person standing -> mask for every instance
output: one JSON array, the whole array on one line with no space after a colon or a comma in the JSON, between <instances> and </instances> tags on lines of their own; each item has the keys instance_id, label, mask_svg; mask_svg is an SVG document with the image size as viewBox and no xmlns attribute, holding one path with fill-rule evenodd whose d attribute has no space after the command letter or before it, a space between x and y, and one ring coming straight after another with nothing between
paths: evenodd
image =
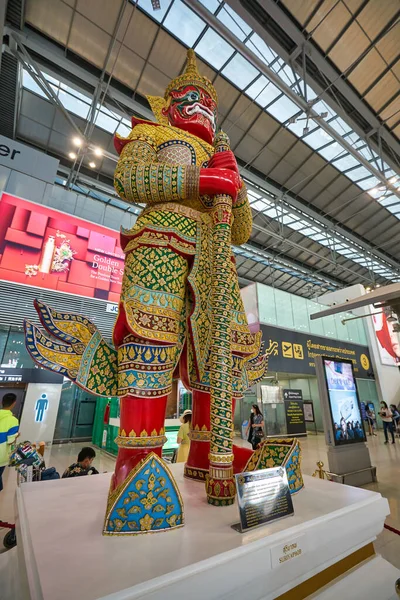
<instances>
[{"instance_id":1,"label":"person standing","mask_svg":"<svg viewBox=\"0 0 400 600\"><path fill-rule=\"evenodd\" d=\"M385 444L388 444L389 440L388 439L388 431L391 433L392 443L395 443L394 433L393 416L391 411L388 406L386 402L382 401L381 406L380 415L384 426Z\"/></svg>"},{"instance_id":2,"label":"person standing","mask_svg":"<svg viewBox=\"0 0 400 600\"><path fill-rule=\"evenodd\" d=\"M2 399L2 409L0 409L0 493L3 489L2 476L5 468L9 462L9 458L13 445L19 434L19 420L13 415L12 410L15 408L17 397L14 393L6 393Z\"/></svg>"},{"instance_id":3,"label":"person standing","mask_svg":"<svg viewBox=\"0 0 400 600\"><path fill-rule=\"evenodd\" d=\"M177 438L177 442L179 445L178 449L177 454L176 462L182 462L186 463L188 457L190 446L190 439L189 435L191 423L192 415L192 411L188 409L185 410L180 418L182 424L178 432Z\"/></svg>"},{"instance_id":4,"label":"person standing","mask_svg":"<svg viewBox=\"0 0 400 600\"><path fill-rule=\"evenodd\" d=\"M256 450L264 435L264 420L261 412L257 404L253 404L251 410L252 414L250 418L249 429L249 433L248 440L252 445L253 450Z\"/></svg>"},{"instance_id":5,"label":"person standing","mask_svg":"<svg viewBox=\"0 0 400 600\"><path fill-rule=\"evenodd\" d=\"M368 422L369 430L369 435L372 436L370 435L376 436L377 434L375 433L376 425L376 418L375 413L372 409L368 408L366 412Z\"/></svg>"}]
</instances>

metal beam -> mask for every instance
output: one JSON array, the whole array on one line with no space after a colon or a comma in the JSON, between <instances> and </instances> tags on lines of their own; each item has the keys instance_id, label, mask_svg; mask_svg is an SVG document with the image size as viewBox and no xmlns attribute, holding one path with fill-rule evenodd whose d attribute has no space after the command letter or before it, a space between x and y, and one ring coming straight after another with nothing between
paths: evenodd
<instances>
[{"instance_id":1,"label":"metal beam","mask_svg":"<svg viewBox=\"0 0 400 600\"><path fill-rule=\"evenodd\" d=\"M3 40L4 32L5 18L6 12L7 0L0 0L0 39L1 45ZM3 50L0 53L0 71L1 69L1 57Z\"/></svg>"},{"instance_id":2,"label":"metal beam","mask_svg":"<svg viewBox=\"0 0 400 600\"><path fill-rule=\"evenodd\" d=\"M387 256L379 253L366 243L360 240L357 236L353 236L328 219L324 219L315 211L295 200L284 190L270 184L245 169L241 169L242 176L276 197L280 198L284 195L288 205L300 211L302 218L307 215L319 223L322 227L331 229L334 227L338 234L342 235L348 242L352 242L369 253L377 260L381 260L392 267L398 270L398 263ZM56 46L33 32L23 34L23 44L29 47L35 52L36 62L40 63L40 54L50 61L54 62L62 69L94 87L98 82L98 76L92 75L85 69L76 65L72 61L65 57L64 53ZM109 87L108 95L113 96L116 101L126 107L130 106L135 113L145 118L154 119L152 113L130 97ZM62 80L55 64L52 74ZM116 160L117 156L109 155L108 158ZM65 77L65 83L71 84ZM45 71L52 71L47 66Z\"/></svg>"},{"instance_id":3,"label":"metal beam","mask_svg":"<svg viewBox=\"0 0 400 600\"><path fill-rule=\"evenodd\" d=\"M40 56L54 64L53 70L46 67L50 74L70 85L71 83L57 71L57 66L66 72L70 73L83 82L95 88L98 83L98 76L79 66L66 57L62 49L55 44L45 39L33 31L29 30L18 32L7 26L8 32L17 36L24 46L34 52L36 56L36 62L40 65ZM375 249L355 235L342 228L337 224L322 216L316 211L290 196L287 191L275 186L247 170L241 169L242 176L256 185L278 197L285 196L285 201L296 209L316 220L326 228L330 229L334 228L338 234L361 247L366 251L372 253L378 260L382 260L396 269L400 268L398 262ZM119 91L109 86L107 93L109 97L146 119L153 120L154 116L152 112L134 99Z\"/></svg>"},{"instance_id":4,"label":"metal beam","mask_svg":"<svg viewBox=\"0 0 400 600\"><path fill-rule=\"evenodd\" d=\"M81 67L68 59L63 50L57 45L47 40L35 32L27 29L21 32L6 24L5 32L12 36L15 36L26 48L31 50L37 55L35 59L38 64L43 68L43 61L41 64L40 57L54 65L52 73L50 73L51 69L46 65L46 71L70 85L69 81L61 75L57 69L58 66L65 71L72 74L79 79L94 88L96 88L99 82L99 76ZM146 119L153 120L154 116L152 112L132 98L110 86L107 91L107 96L112 99L130 109L135 113L140 113Z\"/></svg>"},{"instance_id":5,"label":"metal beam","mask_svg":"<svg viewBox=\"0 0 400 600\"><path fill-rule=\"evenodd\" d=\"M372 129L377 130L383 126L375 114L363 101L315 46L312 42L307 39L307 32L300 31L290 17L276 4L275 0L258 0L259 4L278 25L288 34L296 45L301 48L304 46L307 56L325 76L329 82L333 84L363 118L370 124ZM285 62L289 63L290 55L284 47L275 38L265 31L264 27L252 17L246 9L244 0L226 0L227 4L231 6L252 28ZM331 97L323 93L324 91L319 84L313 81L315 91L322 94L321 99L325 100L361 137L365 137L366 132L361 129L339 104L334 102ZM396 154L400 155L400 143L388 130L382 129L382 137ZM198 1L191 3L191 8L200 14L205 12L212 16L206 9L201 10L201 5ZM385 155L385 159L393 168L397 168L390 156ZM294 67L298 70L299 75L302 76L300 67L295 63ZM378 152L377 147L374 143L374 149ZM308 74L309 79L313 77Z\"/></svg>"},{"instance_id":6,"label":"metal beam","mask_svg":"<svg viewBox=\"0 0 400 600\"><path fill-rule=\"evenodd\" d=\"M265 76L271 81L294 103L311 118L315 120L318 125L364 166L387 188L400 198L400 191L394 185L390 184L381 172L370 164L365 158L334 129L327 122L320 118L320 115L301 97L280 78L278 74L267 65L242 42L220 21L206 9L203 5L198 2L193 3L188 0L182 0L186 4L200 16L254 66ZM247 13L245 21L249 22L250 17ZM236 2L230 0L229 4L236 4ZM365 132L363 132L361 137L365 137ZM276 9L276 4L272 1L272 3Z\"/></svg>"},{"instance_id":7,"label":"metal beam","mask_svg":"<svg viewBox=\"0 0 400 600\"><path fill-rule=\"evenodd\" d=\"M285 191L280 189L272 184L259 177L251 172L243 170L241 173L243 177L258 187L272 194L273 196L280 197L284 196L285 201L292 207L305 215L310 217L325 229L330 231L334 231L339 235L343 237L348 241L353 243L368 253L371 253L376 259L381 260L395 269L399 269L399 262L388 256L371 246L366 242L327 218L321 215L310 207L305 205L291 196Z\"/></svg>"}]
</instances>

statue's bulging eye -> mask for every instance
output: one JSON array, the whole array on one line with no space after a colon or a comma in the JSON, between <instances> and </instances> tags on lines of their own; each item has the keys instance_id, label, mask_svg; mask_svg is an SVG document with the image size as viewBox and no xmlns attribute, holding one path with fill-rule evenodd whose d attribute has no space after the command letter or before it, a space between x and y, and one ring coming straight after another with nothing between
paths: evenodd
<instances>
[{"instance_id":1,"label":"statue's bulging eye","mask_svg":"<svg viewBox=\"0 0 400 600\"><path fill-rule=\"evenodd\" d=\"M189 92L188 96L187 96L190 101L194 102L199 100L199 94L196 92Z\"/></svg>"}]
</instances>

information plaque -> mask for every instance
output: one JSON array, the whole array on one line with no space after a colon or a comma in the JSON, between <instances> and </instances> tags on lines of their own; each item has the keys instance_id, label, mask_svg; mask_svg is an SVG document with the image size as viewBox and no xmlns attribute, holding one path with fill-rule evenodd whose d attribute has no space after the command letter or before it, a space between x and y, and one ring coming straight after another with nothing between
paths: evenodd
<instances>
[{"instance_id":1,"label":"information plaque","mask_svg":"<svg viewBox=\"0 0 400 600\"><path fill-rule=\"evenodd\" d=\"M240 473L235 475L236 480L238 504L239 508L240 523L232 527L241 532L254 528L274 520L295 514L288 485L286 469L282 467L271 468L249 472Z\"/></svg>"}]
</instances>

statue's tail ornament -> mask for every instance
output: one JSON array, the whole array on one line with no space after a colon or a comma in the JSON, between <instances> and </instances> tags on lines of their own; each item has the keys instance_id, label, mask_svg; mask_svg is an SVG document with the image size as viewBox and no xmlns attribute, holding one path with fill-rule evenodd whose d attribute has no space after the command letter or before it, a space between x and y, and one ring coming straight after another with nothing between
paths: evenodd
<instances>
[{"instance_id":1,"label":"statue's tail ornament","mask_svg":"<svg viewBox=\"0 0 400 600\"><path fill-rule=\"evenodd\" d=\"M249 388L260 381L264 378L268 370L268 365L269 357L278 354L278 343L270 341L270 345L266 351L264 351L263 343L261 347L258 355L247 362L245 367L248 383Z\"/></svg>"},{"instance_id":2,"label":"statue's tail ornament","mask_svg":"<svg viewBox=\"0 0 400 600\"><path fill-rule=\"evenodd\" d=\"M24 320L26 348L35 362L39 365L54 372L61 374L89 392L102 396L117 396L117 353L115 349L107 344L95 324L86 318L74 313L58 312L36 299L34 304L45 331L28 320Z\"/></svg>"}]
</instances>

